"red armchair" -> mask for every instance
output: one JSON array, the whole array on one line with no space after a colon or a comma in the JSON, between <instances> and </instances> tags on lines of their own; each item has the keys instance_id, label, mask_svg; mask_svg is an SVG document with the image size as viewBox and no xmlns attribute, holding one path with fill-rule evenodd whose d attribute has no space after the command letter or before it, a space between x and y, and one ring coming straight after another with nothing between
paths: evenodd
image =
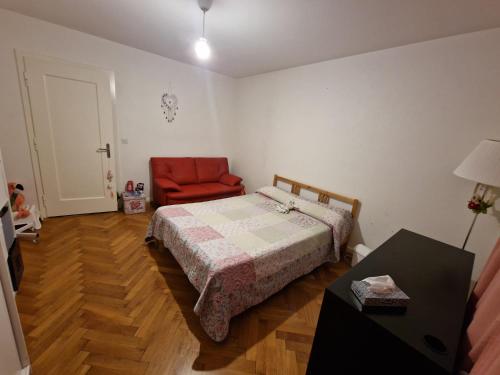
<instances>
[{"instance_id":1,"label":"red armchair","mask_svg":"<svg viewBox=\"0 0 500 375\"><path fill-rule=\"evenodd\" d=\"M207 201L241 195L245 194L244 186L241 184L242 178L229 174L227 158L198 158L184 157L180 158L160 157L153 157L150 161L151 166L153 193L153 201L158 205L166 205Z\"/></svg>"}]
</instances>

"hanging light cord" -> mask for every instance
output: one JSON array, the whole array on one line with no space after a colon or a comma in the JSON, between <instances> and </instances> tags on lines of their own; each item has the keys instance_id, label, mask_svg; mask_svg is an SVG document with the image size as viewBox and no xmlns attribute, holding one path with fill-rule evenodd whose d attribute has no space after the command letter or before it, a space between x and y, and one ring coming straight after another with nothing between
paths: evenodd
<instances>
[{"instance_id":1,"label":"hanging light cord","mask_svg":"<svg viewBox=\"0 0 500 375\"><path fill-rule=\"evenodd\" d=\"M203 26L202 37L205 38L205 21L206 9L202 9L203 11Z\"/></svg>"}]
</instances>

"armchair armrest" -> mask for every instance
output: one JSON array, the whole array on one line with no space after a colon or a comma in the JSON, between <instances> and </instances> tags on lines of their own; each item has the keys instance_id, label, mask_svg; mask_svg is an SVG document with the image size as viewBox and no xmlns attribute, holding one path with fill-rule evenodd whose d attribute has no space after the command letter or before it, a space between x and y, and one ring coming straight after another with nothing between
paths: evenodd
<instances>
[{"instance_id":1,"label":"armchair armrest","mask_svg":"<svg viewBox=\"0 0 500 375\"><path fill-rule=\"evenodd\" d=\"M234 175L229 174L225 174L221 176L219 182L225 185L232 186L234 186L239 185L242 180L243 179L239 177Z\"/></svg>"},{"instance_id":2,"label":"armchair armrest","mask_svg":"<svg viewBox=\"0 0 500 375\"><path fill-rule=\"evenodd\" d=\"M154 180L155 186L165 191L181 191L181 189L179 185L173 181L167 178L157 178Z\"/></svg>"}]
</instances>

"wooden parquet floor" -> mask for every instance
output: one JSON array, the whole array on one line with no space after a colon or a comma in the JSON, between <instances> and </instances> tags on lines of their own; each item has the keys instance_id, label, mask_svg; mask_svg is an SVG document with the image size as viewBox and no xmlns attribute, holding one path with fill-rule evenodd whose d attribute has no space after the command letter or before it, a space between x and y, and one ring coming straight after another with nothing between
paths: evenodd
<instances>
[{"instance_id":1,"label":"wooden parquet floor","mask_svg":"<svg viewBox=\"0 0 500 375\"><path fill-rule=\"evenodd\" d=\"M20 291L16 297L32 365L32 375L55 374L200 374L304 374L305 372L324 289L348 268L345 264L325 265L296 281L263 303L232 319L229 337L222 343L215 343L205 335L193 310L198 294L168 251L150 248L142 242L151 212L128 216L121 213L109 213L48 219L43 223L40 243L22 242L22 251L25 264L25 272Z\"/></svg>"}]
</instances>

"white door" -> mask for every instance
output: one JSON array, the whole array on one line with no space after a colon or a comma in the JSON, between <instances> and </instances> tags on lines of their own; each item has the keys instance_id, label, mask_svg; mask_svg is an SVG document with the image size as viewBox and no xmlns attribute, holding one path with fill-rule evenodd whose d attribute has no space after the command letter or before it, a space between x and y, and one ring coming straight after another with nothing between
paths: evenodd
<instances>
[{"instance_id":1,"label":"white door","mask_svg":"<svg viewBox=\"0 0 500 375\"><path fill-rule=\"evenodd\" d=\"M42 196L47 216L54 216L111 211L117 211L115 179L115 165L113 131L113 117L110 73L96 68L54 60L30 57L24 57L25 77L27 83L34 133L35 148L37 153L42 183Z\"/></svg>"}]
</instances>

